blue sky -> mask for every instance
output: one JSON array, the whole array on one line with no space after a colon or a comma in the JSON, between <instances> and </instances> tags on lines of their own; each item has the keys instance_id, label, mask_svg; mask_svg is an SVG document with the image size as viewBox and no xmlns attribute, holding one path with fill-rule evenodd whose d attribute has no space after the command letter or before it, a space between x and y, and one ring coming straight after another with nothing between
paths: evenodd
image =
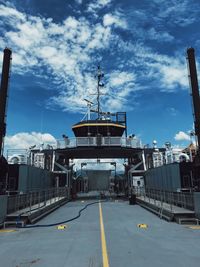
<instances>
[{"instance_id":1,"label":"blue sky","mask_svg":"<svg viewBox=\"0 0 200 267\"><path fill-rule=\"evenodd\" d=\"M51 142L56 138L61 138L63 133L72 136L71 125L81 120L86 109L84 98L91 99L91 95L95 89L95 70L99 63L105 74L105 95L102 101L103 109L109 111L127 111L128 121L128 133L134 133L142 139L143 144L151 144L155 138L161 147L167 140L176 145L187 145L189 141L188 131L192 130L193 122L185 56L187 48L193 46L196 50L198 62L200 55L199 43L200 45L199 18L200 6L198 0L142 0L125 0L121 1L107 0L18 0L14 1L0 1L0 48L1 52L0 65L2 64L2 51L6 46L12 48L13 54L8 110L6 147L25 147L39 141Z\"/></svg>"}]
</instances>

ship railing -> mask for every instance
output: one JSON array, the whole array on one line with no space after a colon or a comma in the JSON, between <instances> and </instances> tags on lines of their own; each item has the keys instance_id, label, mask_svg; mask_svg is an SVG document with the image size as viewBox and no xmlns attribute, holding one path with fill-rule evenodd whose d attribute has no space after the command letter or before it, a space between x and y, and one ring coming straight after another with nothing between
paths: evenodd
<instances>
[{"instance_id":1,"label":"ship railing","mask_svg":"<svg viewBox=\"0 0 200 267\"><path fill-rule=\"evenodd\" d=\"M140 140L135 138L117 137L105 137L99 136L101 137L84 137L70 138L66 138L61 140L57 140L57 149L71 148L75 147L88 146L118 146L123 147L140 148L142 147L141 144Z\"/></svg>"},{"instance_id":2,"label":"ship railing","mask_svg":"<svg viewBox=\"0 0 200 267\"><path fill-rule=\"evenodd\" d=\"M39 209L48 205L50 205L64 198L69 198L69 189L66 187L59 187L57 188L50 188L46 190L36 190L25 193L15 192L17 194L13 195L9 195L9 191L8 194L7 211L7 215L8 214L21 210L28 208L27 211L30 212L36 209Z\"/></svg>"},{"instance_id":3,"label":"ship railing","mask_svg":"<svg viewBox=\"0 0 200 267\"><path fill-rule=\"evenodd\" d=\"M194 199L193 192L175 192L163 190L156 189L142 188L135 188L135 193L138 197L142 197L144 200L157 206L163 206L163 203L169 204L171 211L175 205L176 206L187 209L192 210L194 210Z\"/></svg>"}]
</instances>

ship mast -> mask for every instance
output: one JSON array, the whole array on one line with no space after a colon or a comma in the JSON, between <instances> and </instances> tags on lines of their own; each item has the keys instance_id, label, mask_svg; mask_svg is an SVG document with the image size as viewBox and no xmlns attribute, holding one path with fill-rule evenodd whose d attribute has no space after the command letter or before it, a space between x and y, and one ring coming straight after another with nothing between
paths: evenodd
<instances>
[{"instance_id":1,"label":"ship mast","mask_svg":"<svg viewBox=\"0 0 200 267\"><path fill-rule=\"evenodd\" d=\"M100 118L100 95L101 95L100 91L100 87L103 87L104 85L101 81L104 76L104 72L103 74L99 65L98 67L97 76L97 107L98 121Z\"/></svg>"},{"instance_id":2,"label":"ship mast","mask_svg":"<svg viewBox=\"0 0 200 267\"><path fill-rule=\"evenodd\" d=\"M189 80L191 88L191 94L193 102L194 121L195 131L195 135L197 136L198 144L198 155L200 155L200 101L199 90L197 72L196 67L195 52L194 48L188 48L187 51L187 56L189 72Z\"/></svg>"},{"instance_id":3,"label":"ship mast","mask_svg":"<svg viewBox=\"0 0 200 267\"><path fill-rule=\"evenodd\" d=\"M8 90L10 74L11 62L12 51L8 48L5 48L4 51L3 63L2 68L2 73L0 89L0 156L4 155L3 154L3 144L4 138L6 134L6 116L7 104Z\"/></svg>"}]
</instances>

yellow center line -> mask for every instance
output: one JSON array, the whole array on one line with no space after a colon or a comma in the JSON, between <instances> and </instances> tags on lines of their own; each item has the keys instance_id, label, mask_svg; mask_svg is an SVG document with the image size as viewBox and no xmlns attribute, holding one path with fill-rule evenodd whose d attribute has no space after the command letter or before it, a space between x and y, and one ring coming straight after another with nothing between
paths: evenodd
<instances>
[{"instance_id":1,"label":"yellow center line","mask_svg":"<svg viewBox=\"0 0 200 267\"><path fill-rule=\"evenodd\" d=\"M16 232L16 230L12 229L2 229L1 228L0 233L7 233Z\"/></svg>"},{"instance_id":2,"label":"yellow center line","mask_svg":"<svg viewBox=\"0 0 200 267\"><path fill-rule=\"evenodd\" d=\"M107 252L106 241L104 228L103 219L101 204L99 201L99 208L100 222L101 238L102 250L103 266L104 267L109 267L108 255Z\"/></svg>"}]
</instances>

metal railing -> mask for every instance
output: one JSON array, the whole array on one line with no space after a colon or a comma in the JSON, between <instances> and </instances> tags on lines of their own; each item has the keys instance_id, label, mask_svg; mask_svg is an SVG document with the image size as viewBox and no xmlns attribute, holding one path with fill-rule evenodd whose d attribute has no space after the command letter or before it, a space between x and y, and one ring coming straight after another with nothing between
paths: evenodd
<instances>
[{"instance_id":1,"label":"metal railing","mask_svg":"<svg viewBox=\"0 0 200 267\"><path fill-rule=\"evenodd\" d=\"M174 208L171 206L176 206L191 210L194 210L194 201L193 192L172 192L163 190L151 189L138 188L134 189L135 194L140 197L143 197L145 201L148 201L149 203L153 201L153 204L159 206L163 206L163 203L165 203L169 204L171 209Z\"/></svg>"},{"instance_id":2,"label":"metal railing","mask_svg":"<svg viewBox=\"0 0 200 267\"><path fill-rule=\"evenodd\" d=\"M75 138L68 138L64 140L57 140L57 148L63 149L66 148L82 146L118 146L127 147L138 148L142 148L142 146L140 140L135 138L117 137L79 137Z\"/></svg>"},{"instance_id":3,"label":"metal railing","mask_svg":"<svg viewBox=\"0 0 200 267\"><path fill-rule=\"evenodd\" d=\"M60 200L62 198L68 198L69 196L69 189L66 187L61 187L59 188L52 188L47 190L33 191L25 194L21 194L13 195L8 196L7 210L7 214L9 214L29 207L29 211L32 211L34 205L34 209L46 206L48 202L48 205Z\"/></svg>"}]
</instances>

